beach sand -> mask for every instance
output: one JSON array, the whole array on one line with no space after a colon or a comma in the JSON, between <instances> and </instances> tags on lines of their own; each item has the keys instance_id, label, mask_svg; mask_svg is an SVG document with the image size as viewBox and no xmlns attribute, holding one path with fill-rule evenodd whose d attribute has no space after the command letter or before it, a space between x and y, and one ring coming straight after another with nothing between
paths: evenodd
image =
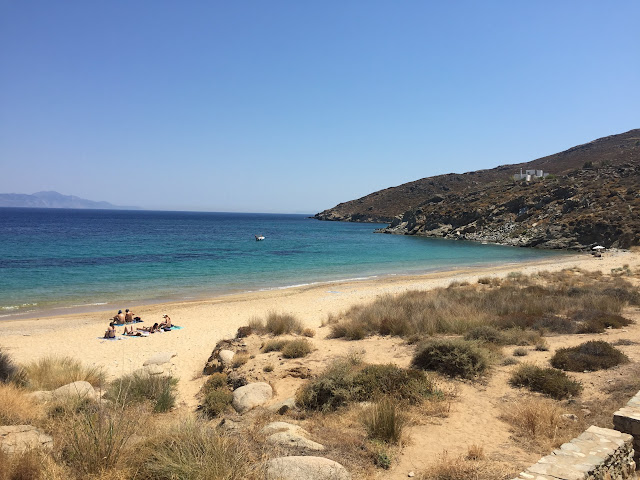
<instances>
[{"instance_id":1,"label":"beach sand","mask_svg":"<svg viewBox=\"0 0 640 480\"><path fill-rule=\"evenodd\" d=\"M64 315L51 317L0 321L0 347L21 364L49 355L68 355L81 360L86 364L103 366L109 379L129 373L141 367L144 361L158 352L173 352L177 354L173 360L175 374L179 379L179 403L193 407L197 402L194 397L203 381L199 376L216 343L222 339L234 337L238 327L246 325L252 317L263 317L270 311L295 314L307 327L318 329L328 314L340 312L355 304L370 301L383 294L396 294L414 289L427 289L446 286L453 281L474 281L483 276L503 276L515 270L527 274L545 270L556 270L571 267L608 272L613 268L629 263L632 269L640 267L640 253L625 251L613 251L598 259L588 254L581 254L526 263L438 272L419 276L393 276L357 281L323 284L233 295L198 301L137 306L125 305L143 318L142 326L150 326L161 321L163 313L169 314L174 324L184 327L180 330L153 334L146 338L124 338L118 341L102 339L111 314L103 312ZM326 335L319 330L316 341ZM118 334L122 333L124 327L116 327ZM350 348L348 344L344 346L345 352Z\"/></svg>"}]
</instances>

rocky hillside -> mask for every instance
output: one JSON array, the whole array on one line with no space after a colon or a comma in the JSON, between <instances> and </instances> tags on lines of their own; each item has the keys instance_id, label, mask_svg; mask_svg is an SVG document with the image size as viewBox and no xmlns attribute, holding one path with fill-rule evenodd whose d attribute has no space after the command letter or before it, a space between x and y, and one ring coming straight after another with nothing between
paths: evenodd
<instances>
[{"instance_id":1,"label":"rocky hillside","mask_svg":"<svg viewBox=\"0 0 640 480\"><path fill-rule=\"evenodd\" d=\"M478 194L486 190L491 191L513 185L512 176L521 169L540 169L558 176L570 174L590 163L595 166L606 165L640 164L640 128L622 134L605 137L567 150L562 152L525 163L501 166L491 169L459 174L449 174L426 178L376 192L356 200L343 203L315 215L316 219L361 222L391 222L396 216L425 203L434 202L439 203L437 199Z\"/></svg>"},{"instance_id":2,"label":"rocky hillside","mask_svg":"<svg viewBox=\"0 0 640 480\"><path fill-rule=\"evenodd\" d=\"M640 164L637 160L640 150L638 145L635 163L578 169L561 176L530 182L504 182L475 189L435 196L413 209L394 219L390 226L381 232L483 241L519 246L548 248L583 249L599 244L609 247L627 248L634 245L640 245Z\"/></svg>"}]
</instances>

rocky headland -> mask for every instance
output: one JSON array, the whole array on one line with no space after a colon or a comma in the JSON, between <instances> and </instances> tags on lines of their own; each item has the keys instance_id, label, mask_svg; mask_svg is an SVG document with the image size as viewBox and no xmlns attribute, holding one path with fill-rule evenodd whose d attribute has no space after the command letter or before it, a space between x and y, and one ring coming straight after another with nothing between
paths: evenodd
<instances>
[{"instance_id":1,"label":"rocky headland","mask_svg":"<svg viewBox=\"0 0 640 480\"><path fill-rule=\"evenodd\" d=\"M557 154L520 164L500 166L493 169L432 177L379 191L316 214L315 218L323 220L366 222L390 222L389 226L378 232L460 239L529 247L583 250L600 243L606 247L626 248L640 244L640 219L638 212L640 201L640 129L602 138ZM543 170L548 177L514 180L513 176L521 170Z\"/></svg>"}]
</instances>

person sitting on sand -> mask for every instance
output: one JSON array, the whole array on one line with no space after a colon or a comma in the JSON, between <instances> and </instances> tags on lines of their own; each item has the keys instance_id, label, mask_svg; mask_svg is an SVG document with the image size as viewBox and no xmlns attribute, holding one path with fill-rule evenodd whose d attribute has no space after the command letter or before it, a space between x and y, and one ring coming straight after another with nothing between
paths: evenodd
<instances>
[{"instance_id":1,"label":"person sitting on sand","mask_svg":"<svg viewBox=\"0 0 640 480\"><path fill-rule=\"evenodd\" d=\"M104 338L115 338L116 336L116 332L114 326L114 321L110 322L108 329L105 331Z\"/></svg>"},{"instance_id":2,"label":"person sitting on sand","mask_svg":"<svg viewBox=\"0 0 640 480\"><path fill-rule=\"evenodd\" d=\"M155 324L151 327L147 327L137 328L137 330L142 331L147 331L145 332L153 333L159 330L159 324L157 323L153 323Z\"/></svg>"},{"instance_id":3,"label":"person sitting on sand","mask_svg":"<svg viewBox=\"0 0 640 480\"><path fill-rule=\"evenodd\" d=\"M173 326L171 320L169 316L165 314L166 315L163 315L164 320L160 323L159 328L168 329L169 329Z\"/></svg>"},{"instance_id":4,"label":"person sitting on sand","mask_svg":"<svg viewBox=\"0 0 640 480\"><path fill-rule=\"evenodd\" d=\"M121 311L123 310L119 310L118 313L113 319L115 324L121 324L125 323L125 314Z\"/></svg>"},{"instance_id":5,"label":"person sitting on sand","mask_svg":"<svg viewBox=\"0 0 640 480\"><path fill-rule=\"evenodd\" d=\"M125 323L133 322L134 320L134 314L128 309L126 309L125 312Z\"/></svg>"}]
</instances>

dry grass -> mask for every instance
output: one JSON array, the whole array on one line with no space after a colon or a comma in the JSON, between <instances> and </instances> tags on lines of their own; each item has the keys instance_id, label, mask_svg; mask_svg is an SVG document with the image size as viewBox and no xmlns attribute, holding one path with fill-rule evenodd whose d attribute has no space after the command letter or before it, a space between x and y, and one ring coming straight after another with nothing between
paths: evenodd
<instances>
[{"instance_id":1,"label":"dry grass","mask_svg":"<svg viewBox=\"0 0 640 480\"><path fill-rule=\"evenodd\" d=\"M293 315L274 312L269 312L264 321L261 318L255 317L250 320L248 325L252 331L263 334L270 333L276 336L287 334L302 334L304 330L302 322Z\"/></svg>"},{"instance_id":2,"label":"dry grass","mask_svg":"<svg viewBox=\"0 0 640 480\"><path fill-rule=\"evenodd\" d=\"M300 358L304 357L310 353L313 348L310 342L305 338L292 340L286 343L281 350L283 357L288 358Z\"/></svg>"},{"instance_id":3,"label":"dry grass","mask_svg":"<svg viewBox=\"0 0 640 480\"><path fill-rule=\"evenodd\" d=\"M152 438L135 453L140 465L137 477L144 480L171 480L175 479L194 480L244 480L253 477L250 466L258 462L248 445L239 438L224 435L208 424L198 421L191 417L180 419Z\"/></svg>"},{"instance_id":4,"label":"dry grass","mask_svg":"<svg viewBox=\"0 0 640 480\"><path fill-rule=\"evenodd\" d=\"M407 416L402 407L396 400L386 397L384 397L367 408L363 414L363 422L369 439L382 441L387 443L396 444L400 444L402 437L404 428L407 424Z\"/></svg>"},{"instance_id":5,"label":"dry grass","mask_svg":"<svg viewBox=\"0 0 640 480\"><path fill-rule=\"evenodd\" d=\"M512 426L515 439L526 447L533 448L542 453L550 451L573 438L583 431L585 426L582 422L564 421L561 415L569 411L562 409L557 401L543 398L526 398L513 403L504 412L501 418Z\"/></svg>"},{"instance_id":6,"label":"dry grass","mask_svg":"<svg viewBox=\"0 0 640 480\"><path fill-rule=\"evenodd\" d=\"M160 375L151 375L147 373L135 372L112 382L107 391L107 398L123 405L128 405L145 402L149 402L155 412L165 412L170 410L175 404L177 379L170 376Z\"/></svg>"},{"instance_id":7,"label":"dry grass","mask_svg":"<svg viewBox=\"0 0 640 480\"><path fill-rule=\"evenodd\" d=\"M597 312L600 318L608 317L605 322L595 321L595 325L613 321L615 327L625 322L618 317L623 307L629 304L640 305L640 295L638 289L622 278L605 277L574 270L564 270L556 273L543 272L533 276L514 276L501 280L487 279L487 284L461 286L455 285L429 291L412 291L396 296L386 295L369 304L354 306L339 316L331 316L325 323L331 326L330 337L357 340L371 334L392 335L407 337L414 335L462 334L476 327L493 324L501 330L510 328L529 329L576 329L583 320L566 318L574 311Z\"/></svg>"},{"instance_id":8,"label":"dry grass","mask_svg":"<svg viewBox=\"0 0 640 480\"><path fill-rule=\"evenodd\" d=\"M19 366L15 364L10 355L0 350L0 384L5 383L15 383L20 385L24 383L25 379L24 376L24 372Z\"/></svg>"},{"instance_id":9,"label":"dry grass","mask_svg":"<svg viewBox=\"0 0 640 480\"><path fill-rule=\"evenodd\" d=\"M502 462L487 460L479 460L467 459L463 457L449 457L445 452L438 462L416 477L419 480L503 480L515 477L519 472L514 470L512 466Z\"/></svg>"},{"instance_id":10,"label":"dry grass","mask_svg":"<svg viewBox=\"0 0 640 480\"><path fill-rule=\"evenodd\" d=\"M0 425L11 425L32 424L42 417L44 413L40 405L26 394L25 391L11 384L4 384L0 383Z\"/></svg>"},{"instance_id":11,"label":"dry grass","mask_svg":"<svg viewBox=\"0 0 640 480\"><path fill-rule=\"evenodd\" d=\"M44 357L25 366L24 370L27 378L27 386L32 390L52 390L64 385L80 380L87 381L95 387L103 386L105 377L104 373L100 367L90 367L82 365L82 363L70 357Z\"/></svg>"},{"instance_id":12,"label":"dry grass","mask_svg":"<svg viewBox=\"0 0 640 480\"><path fill-rule=\"evenodd\" d=\"M239 352L234 355L232 360L231 365L232 368L236 369L242 366L247 363L251 356L247 353L241 353Z\"/></svg>"}]
</instances>

